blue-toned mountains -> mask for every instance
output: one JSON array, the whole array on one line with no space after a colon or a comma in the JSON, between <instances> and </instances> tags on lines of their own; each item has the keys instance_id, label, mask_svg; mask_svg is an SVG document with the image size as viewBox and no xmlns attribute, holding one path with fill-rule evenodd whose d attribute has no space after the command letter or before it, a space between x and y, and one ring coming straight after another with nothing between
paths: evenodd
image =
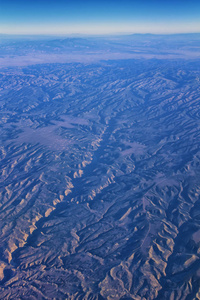
<instances>
[{"instance_id":1,"label":"blue-toned mountains","mask_svg":"<svg viewBox=\"0 0 200 300\"><path fill-rule=\"evenodd\" d=\"M108 59L105 52L97 59L91 60L91 53L80 50L85 61L77 62L77 56L68 63L53 61L49 63L35 61L30 65L30 56L18 55L19 51L26 51L27 46L51 53L51 60L58 45L88 49L86 40L78 39L29 42L11 41L7 44L15 60L6 68L7 57L1 56L6 65L0 69L0 171L0 233L1 237L0 256L0 299L176 299L181 300L196 299L200 298L200 146L200 85L200 64L198 59L187 56L170 59L167 55L152 59L143 58L129 59L122 40L128 38L118 37L108 39L108 45L116 43L124 57L116 59L116 52L110 52L115 59ZM140 52L149 53L156 47L138 36L141 41ZM133 52L137 50L130 38L126 43ZM175 42L170 42L171 52L176 50ZM93 47L96 42L90 41L88 47ZM53 45L48 51L45 45ZM156 42L159 50L161 40ZM19 46L15 53L16 42Z\"/></svg>"}]
</instances>

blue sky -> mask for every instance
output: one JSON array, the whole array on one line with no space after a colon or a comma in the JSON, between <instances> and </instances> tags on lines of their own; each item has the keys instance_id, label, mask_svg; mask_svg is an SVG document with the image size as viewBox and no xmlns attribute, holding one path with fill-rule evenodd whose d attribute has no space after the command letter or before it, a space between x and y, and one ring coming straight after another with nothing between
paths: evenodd
<instances>
[{"instance_id":1,"label":"blue sky","mask_svg":"<svg viewBox=\"0 0 200 300\"><path fill-rule=\"evenodd\" d=\"M72 0L74 1L63 0L0 0L0 33L38 34L61 34L80 33L91 34L129 33L168 33L191 32L200 32L200 0L158 0L106 0L97 1L85 0Z\"/></svg>"}]
</instances>

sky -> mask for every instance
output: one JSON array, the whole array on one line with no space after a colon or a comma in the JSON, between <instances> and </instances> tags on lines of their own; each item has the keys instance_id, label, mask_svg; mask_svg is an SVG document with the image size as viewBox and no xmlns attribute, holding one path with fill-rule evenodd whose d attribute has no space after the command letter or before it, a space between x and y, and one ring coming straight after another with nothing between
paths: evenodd
<instances>
[{"instance_id":1,"label":"sky","mask_svg":"<svg viewBox=\"0 0 200 300\"><path fill-rule=\"evenodd\" d=\"M106 0L35 0L0 0L0 33L4 34L102 34L135 33L179 33L200 32L200 0Z\"/></svg>"}]
</instances>

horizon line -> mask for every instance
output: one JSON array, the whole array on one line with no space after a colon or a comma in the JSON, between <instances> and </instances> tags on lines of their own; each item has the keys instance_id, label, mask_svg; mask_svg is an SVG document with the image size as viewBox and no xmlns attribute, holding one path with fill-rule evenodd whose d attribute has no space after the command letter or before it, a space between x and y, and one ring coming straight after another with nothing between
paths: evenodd
<instances>
[{"instance_id":1,"label":"horizon line","mask_svg":"<svg viewBox=\"0 0 200 300\"><path fill-rule=\"evenodd\" d=\"M193 31L189 32L185 32L165 33L167 32L160 33L142 32L122 32L104 33L78 33L80 32L74 33L6 33L0 32L0 36L115 36L120 35L122 36L127 35L125 36L132 35L151 35L158 36L163 35L163 36L182 35L191 35L200 34L200 31L195 32Z\"/></svg>"}]
</instances>

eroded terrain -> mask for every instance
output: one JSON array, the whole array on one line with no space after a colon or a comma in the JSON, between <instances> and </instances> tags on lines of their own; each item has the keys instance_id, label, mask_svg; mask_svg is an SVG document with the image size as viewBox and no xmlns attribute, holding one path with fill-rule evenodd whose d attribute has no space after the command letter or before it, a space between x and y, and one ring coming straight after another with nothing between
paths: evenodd
<instances>
[{"instance_id":1,"label":"eroded terrain","mask_svg":"<svg viewBox=\"0 0 200 300\"><path fill-rule=\"evenodd\" d=\"M200 299L200 155L200 73L199 62L195 60L131 60L127 59L86 63L48 64L0 69L1 88L0 93L0 138L1 142L0 153L1 178L0 185L0 233L1 237L0 256L0 299L191 299Z\"/></svg>"}]
</instances>

